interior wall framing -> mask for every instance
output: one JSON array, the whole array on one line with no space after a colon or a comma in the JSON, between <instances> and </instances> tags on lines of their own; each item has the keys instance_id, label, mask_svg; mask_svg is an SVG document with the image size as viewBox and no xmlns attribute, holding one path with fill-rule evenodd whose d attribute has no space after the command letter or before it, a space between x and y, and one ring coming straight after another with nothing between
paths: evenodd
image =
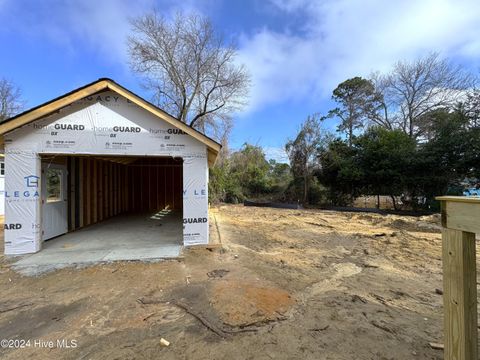
<instances>
[{"instance_id":1,"label":"interior wall framing","mask_svg":"<svg viewBox=\"0 0 480 360\"><path fill-rule=\"evenodd\" d=\"M183 206L183 161L177 158L155 157L64 156L57 156L49 162L62 163L67 166L68 230L73 231L97 223L117 215L128 213L151 213L167 208L174 210L181 210Z\"/></svg>"}]
</instances>

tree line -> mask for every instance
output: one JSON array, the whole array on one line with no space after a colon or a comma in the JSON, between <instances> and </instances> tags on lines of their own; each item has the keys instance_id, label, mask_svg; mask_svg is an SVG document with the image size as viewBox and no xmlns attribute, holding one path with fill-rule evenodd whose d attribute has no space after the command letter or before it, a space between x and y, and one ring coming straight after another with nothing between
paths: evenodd
<instances>
[{"instance_id":1,"label":"tree line","mask_svg":"<svg viewBox=\"0 0 480 360\"><path fill-rule=\"evenodd\" d=\"M433 197L443 194L461 194L465 185L479 186L480 176L480 92L476 88L476 79L470 72L433 53L411 62L401 61L395 64L389 73L373 73L370 78L354 77L343 81L332 91L332 98L336 106L324 115L316 114L308 116L293 139L287 142L285 148L291 164L282 164L281 177L275 172L281 165L274 162L268 163L259 147L248 145L224 158L211 173L212 183L211 190L212 200L237 201L245 197L267 197L281 201L298 201L308 205L330 204L343 206L350 205L361 195L388 195L396 209L400 204L411 209L426 208L433 209L438 207ZM337 133L332 133L324 129L330 118L338 122ZM231 184L235 184L235 196L229 196ZM222 179L228 179L228 186L223 187ZM236 168L247 170L240 176ZM258 180L263 186L251 186Z\"/></svg>"}]
</instances>

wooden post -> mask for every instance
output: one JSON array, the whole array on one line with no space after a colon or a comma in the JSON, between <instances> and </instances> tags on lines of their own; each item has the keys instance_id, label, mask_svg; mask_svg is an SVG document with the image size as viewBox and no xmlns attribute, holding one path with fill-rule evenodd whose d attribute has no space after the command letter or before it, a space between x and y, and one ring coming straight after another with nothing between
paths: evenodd
<instances>
[{"instance_id":1,"label":"wooden post","mask_svg":"<svg viewBox=\"0 0 480 360\"><path fill-rule=\"evenodd\" d=\"M442 201L442 246L444 299L444 359L449 360L478 360L477 347L478 336L477 323L477 301L475 232L480 233L480 198L450 197L440 197L436 199Z\"/></svg>"},{"instance_id":2,"label":"wooden post","mask_svg":"<svg viewBox=\"0 0 480 360\"><path fill-rule=\"evenodd\" d=\"M442 234L443 242L443 269L444 299L445 359L477 359L477 308L475 238L475 234L458 230L444 229Z\"/></svg>"}]
</instances>

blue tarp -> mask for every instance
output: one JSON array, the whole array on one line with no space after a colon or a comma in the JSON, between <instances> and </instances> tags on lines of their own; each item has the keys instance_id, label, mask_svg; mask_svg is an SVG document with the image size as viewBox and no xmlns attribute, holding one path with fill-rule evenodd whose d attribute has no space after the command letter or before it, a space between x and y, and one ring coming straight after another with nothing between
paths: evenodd
<instances>
[{"instance_id":1,"label":"blue tarp","mask_svg":"<svg viewBox=\"0 0 480 360\"><path fill-rule=\"evenodd\" d=\"M463 195L466 196L480 196L480 187L479 189L475 188L472 188L464 190Z\"/></svg>"}]
</instances>

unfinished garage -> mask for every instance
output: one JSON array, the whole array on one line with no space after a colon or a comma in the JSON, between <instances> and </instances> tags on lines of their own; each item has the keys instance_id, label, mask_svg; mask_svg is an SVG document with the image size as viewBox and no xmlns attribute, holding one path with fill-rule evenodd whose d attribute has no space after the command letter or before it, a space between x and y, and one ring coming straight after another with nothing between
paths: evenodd
<instances>
[{"instance_id":1,"label":"unfinished garage","mask_svg":"<svg viewBox=\"0 0 480 360\"><path fill-rule=\"evenodd\" d=\"M128 243L131 251L147 240L150 247L160 246L171 243L187 246L208 243L208 169L215 161L220 145L196 130L181 122L109 79L101 79L21 114L0 125L5 155L5 254L23 254L37 252L48 246L66 246L66 242L81 240L93 249L101 248L111 253L117 244Z\"/></svg>"}]
</instances>

